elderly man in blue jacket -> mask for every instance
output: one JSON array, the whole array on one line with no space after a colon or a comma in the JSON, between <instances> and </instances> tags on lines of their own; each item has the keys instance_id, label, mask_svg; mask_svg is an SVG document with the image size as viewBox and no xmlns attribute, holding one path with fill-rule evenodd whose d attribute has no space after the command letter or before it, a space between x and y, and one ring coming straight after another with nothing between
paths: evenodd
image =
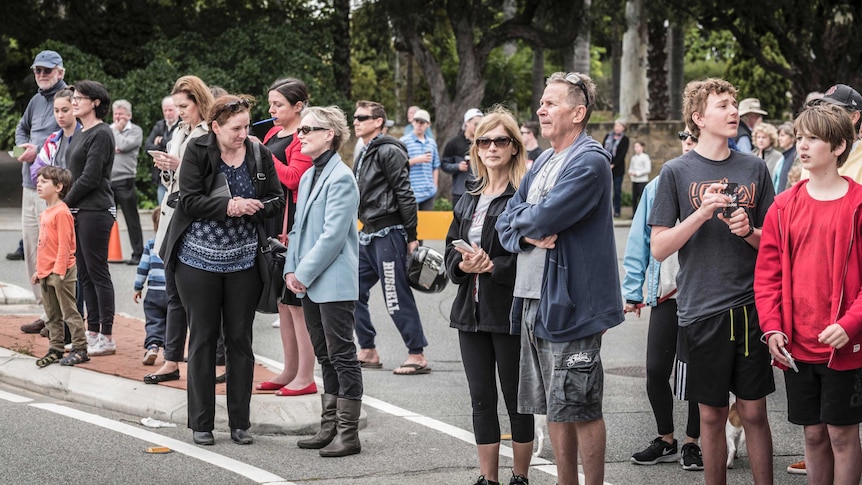
<instances>
[{"instance_id":1,"label":"elderly man in blue jacket","mask_svg":"<svg viewBox=\"0 0 862 485\"><path fill-rule=\"evenodd\" d=\"M538 111L543 137L550 141L552 147L537 160L498 219L496 226L503 246L518 255L512 319L522 328L521 373L518 412L547 415L548 428L557 461L559 485L578 483L578 443L585 444L580 450L587 485L603 483L606 432L602 414L603 376L600 354L602 333L623 321L612 215L610 155L585 132L596 97L595 86L588 76L575 73L555 73L548 79Z\"/></svg>"}]
</instances>

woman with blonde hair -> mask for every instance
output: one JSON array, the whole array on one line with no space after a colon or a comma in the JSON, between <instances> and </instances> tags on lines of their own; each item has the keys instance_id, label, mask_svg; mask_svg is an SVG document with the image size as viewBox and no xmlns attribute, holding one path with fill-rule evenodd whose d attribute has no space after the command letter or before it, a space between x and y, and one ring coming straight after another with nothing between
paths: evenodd
<instances>
[{"instance_id":1,"label":"woman with blonde hair","mask_svg":"<svg viewBox=\"0 0 862 485\"><path fill-rule=\"evenodd\" d=\"M754 154L764 160L771 176L774 175L776 166L783 158L782 153L775 149L778 145L778 132L775 126L768 123L762 122L755 127L752 133L755 146Z\"/></svg>"},{"instance_id":2,"label":"woman with blonde hair","mask_svg":"<svg viewBox=\"0 0 862 485\"><path fill-rule=\"evenodd\" d=\"M509 484L526 484L534 437L534 417L530 414L522 414L517 412L517 394L519 382L520 328L511 328L509 315L512 304L517 257L502 247L495 226L496 220L517 188L526 170L526 151L516 119L505 109L499 107L483 117L476 128L474 141L470 151L471 168L476 176L454 209L454 218L447 235L445 257L449 278L459 287L450 314L450 326L458 330L462 358L472 402L474 435L477 443L481 475L476 485L497 484L500 442L500 425L497 413L497 373L510 419L514 454L514 466Z\"/></svg>"}]
</instances>

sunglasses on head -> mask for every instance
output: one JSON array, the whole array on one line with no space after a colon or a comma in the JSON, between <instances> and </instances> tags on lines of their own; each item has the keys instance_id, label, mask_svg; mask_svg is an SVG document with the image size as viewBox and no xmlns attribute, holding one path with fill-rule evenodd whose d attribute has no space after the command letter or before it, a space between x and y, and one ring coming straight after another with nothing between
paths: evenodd
<instances>
[{"instance_id":1,"label":"sunglasses on head","mask_svg":"<svg viewBox=\"0 0 862 485\"><path fill-rule=\"evenodd\" d=\"M377 118L377 117L370 115L357 115L353 117L354 121L364 122L373 119Z\"/></svg>"},{"instance_id":2,"label":"sunglasses on head","mask_svg":"<svg viewBox=\"0 0 862 485\"><path fill-rule=\"evenodd\" d=\"M38 75L49 74L54 70L54 68L38 67L34 67L33 70L34 74Z\"/></svg>"},{"instance_id":3,"label":"sunglasses on head","mask_svg":"<svg viewBox=\"0 0 862 485\"><path fill-rule=\"evenodd\" d=\"M677 134L680 141L686 141L689 137L691 138L693 142L697 143L698 142L698 138L692 134L688 132L684 131L681 131L677 133Z\"/></svg>"},{"instance_id":4,"label":"sunglasses on head","mask_svg":"<svg viewBox=\"0 0 862 485\"><path fill-rule=\"evenodd\" d=\"M217 111L213 119L218 119L221 114L225 111L229 111L230 113L234 113L238 112L241 108L248 109L249 107L249 101L245 99L241 99L227 103Z\"/></svg>"},{"instance_id":5,"label":"sunglasses on head","mask_svg":"<svg viewBox=\"0 0 862 485\"><path fill-rule=\"evenodd\" d=\"M328 130L328 128L320 127L306 126L302 126L298 128L298 132L300 132L304 135L308 135L310 132L317 131L323 131Z\"/></svg>"},{"instance_id":6,"label":"sunglasses on head","mask_svg":"<svg viewBox=\"0 0 862 485\"><path fill-rule=\"evenodd\" d=\"M498 148L503 148L507 147L512 143L513 139L510 137L501 137L493 138L481 137L476 139L476 145L480 148L485 149L489 148L492 142Z\"/></svg>"},{"instance_id":7,"label":"sunglasses on head","mask_svg":"<svg viewBox=\"0 0 862 485\"><path fill-rule=\"evenodd\" d=\"M583 93L584 97L584 106L588 108L590 104L587 88L584 82L580 77L580 76L574 73L569 73L565 75L565 80L571 84L580 88Z\"/></svg>"}]
</instances>

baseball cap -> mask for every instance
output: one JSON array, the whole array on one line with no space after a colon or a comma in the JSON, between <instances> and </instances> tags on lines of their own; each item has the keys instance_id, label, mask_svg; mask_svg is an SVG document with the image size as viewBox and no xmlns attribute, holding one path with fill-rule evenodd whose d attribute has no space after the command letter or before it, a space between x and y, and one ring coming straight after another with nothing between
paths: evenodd
<instances>
[{"instance_id":1,"label":"baseball cap","mask_svg":"<svg viewBox=\"0 0 862 485\"><path fill-rule=\"evenodd\" d=\"M837 84L827 89L820 101L835 104L856 111L862 110L862 95L850 86L843 84Z\"/></svg>"},{"instance_id":2,"label":"baseball cap","mask_svg":"<svg viewBox=\"0 0 862 485\"><path fill-rule=\"evenodd\" d=\"M740 117L750 113L755 113L760 114L765 116L769 113L761 109L760 101L756 98L747 98L742 100L739 104L738 110Z\"/></svg>"},{"instance_id":3,"label":"baseball cap","mask_svg":"<svg viewBox=\"0 0 862 485\"><path fill-rule=\"evenodd\" d=\"M466 125L466 122L476 117L480 117L484 116L482 111L478 109L474 108L472 108L467 111L464 115L464 122Z\"/></svg>"},{"instance_id":4,"label":"baseball cap","mask_svg":"<svg viewBox=\"0 0 862 485\"><path fill-rule=\"evenodd\" d=\"M429 114L426 110L420 109L414 113L413 119L417 121L423 121L427 123L430 123L431 119Z\"/></svg>"},{"instance_id":5,"label":"baseball cap","mask_svg":"<svg viewBox=\"0 0 862 485\"><path fill-rule=\"evenodd\" d=\"M48 68L63 67L63 61L61 57L57 52L49 50L45 50L38 53L30 69L37 67L44 67Z\"/></svg>"}]
</instances>

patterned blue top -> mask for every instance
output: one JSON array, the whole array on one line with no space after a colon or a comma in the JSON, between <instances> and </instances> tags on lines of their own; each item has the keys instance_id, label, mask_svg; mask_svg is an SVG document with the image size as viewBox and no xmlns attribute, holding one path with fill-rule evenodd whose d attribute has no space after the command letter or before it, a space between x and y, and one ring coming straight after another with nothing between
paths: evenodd
<instances>
[{"instance_id":1,"label":"patterned blue top","mask_svg":"<svg viewBox=\"0 0 862 485\"><path fill-rule=\"evenodd\" d=\"M225 221L209 220L195 220L185 231L178 256L179 261L189 266L202 270L215 273L231 273L249 269L254 267L258 245L258 235L254 224L248 216L228 217ZM217 170L226 176L231 195L252 199L257 196L246 165L247 160L234 169L222 162Z\"/></svg>"},{"instance_id":2,"label":"patterned blue top","mask_svg":"<svg viewBox=\"0 0 862 485\"><path fill-rule=\"evenodd\" d=\"M424 141L421 141L413 133L403 136L400 140L406 145L408 152L408 158L413 158L431 152L432 159L430 163L424 163L413 165L409 167L409 174L410 182L417 204L432 198L437 193L437 188L434 184L434 178L433 171L439 169L441 163L436 143L426 135Z\"/></svg>"}]
</instances>

